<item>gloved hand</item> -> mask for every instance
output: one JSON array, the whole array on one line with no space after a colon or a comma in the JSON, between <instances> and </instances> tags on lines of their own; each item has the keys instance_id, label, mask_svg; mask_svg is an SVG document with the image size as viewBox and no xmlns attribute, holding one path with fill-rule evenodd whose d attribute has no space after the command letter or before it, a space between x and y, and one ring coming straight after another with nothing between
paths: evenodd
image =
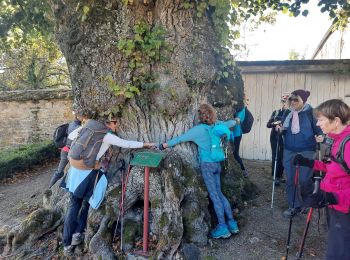
<instances>
[{"instance_id":1,"label":"gloved hand","mask_svg":"<svg viewBox=\"0 0 350 260\"><path fill-rule=\"evenodd\" d=\"M297 156L296 154L293 160L293 164L295 165L304 166L311 168L313 168L315 161L302 156L301 154L297 154Z\"/></svg>"},{"instance_id":2,"label":"gloved hand","mask_svg":"<svg viewBox=\"0 0 350 260\"><path fill-rule=\"evenodd\" d=\"M326 192L319 190L318 192L307 197L306 198L303 203L304 204L303 206L305 207L320 208L324 207L328 205L335 205L338 203L337 200L336 196L331 192Z\"/></svg>"}]
</instances>

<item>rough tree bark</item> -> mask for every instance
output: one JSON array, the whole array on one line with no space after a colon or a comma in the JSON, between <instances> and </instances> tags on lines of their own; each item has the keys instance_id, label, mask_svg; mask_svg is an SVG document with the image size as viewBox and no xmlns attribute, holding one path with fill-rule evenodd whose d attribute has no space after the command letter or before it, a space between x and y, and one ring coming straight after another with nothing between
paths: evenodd
<instances>
[{"instance_id":1,"label":"rough tree bark","mask_svg":"<svg viewBox=\"0 0 350 260\"><path fill-rule=\"evenodd\" d=\"M222 57L217 51L220 47L208 12L199 18L195 9L183 7L184 1L177 0L147 1L134 0L126 4L113 0L90 1L91 5L86 19L82 19L81 4L77 1L56 0L50 2L56 22L56 37L67 61L70 73L74 96L74 104L105 115L113 108L118 108L121 115L119 136L127 139L156 142L163 142L186 131L197 122L196 111L200 103L208 102L217 107L219 118L224 120L231 118L233 109L242 106L243 83L239 74L230 74L225 78L218 80L217 75ZM213 221L209 213L206 189L199 173L195 145L183 144L170 151L160 168L152 170L150 183L151 231L156 237L157 245L152 255L160 259L171 259L179 252L183 243L193 243L200 246L207 244L207 235ZM109 173L110 184L105 202L98 211L90 211L88 227L86 237L84 254L94 258L111 259L115 257L112 247L112 231L119 212L117 205L120 195L120 174L115 172L115 165ZM168 52L169 61L144 64L142 69L129 68L129 59L117 47L119 40L133 37L133 28L142 19L151 27L157 25L166 29L165 42L174 48ZM126 247L132 247L133 239L137 234L137 230L127 230L131 226L142 223L142 215L137 208L138 202L143 200L143 170L137 167L132 170L126 197L126 233L130 232ZM47 196L46 209L42 211L47 224L31 230L40 236L62 221L67 204L67 195L55 187L51 196ZM110 80L122 86L134 81L133 77L143 74L152 74L152 83L158 87L151 89L140 88L141 93L131 98L121 95L116 96L110 88ZM225 190L232 203L234 192L238 201L246 185L239 173L235 173L231 161L224 178ZM27 245L33 241L34 237L27 238L23 236L22 230L12 230L7 239L6 254L14 253L20 242ZM126 150L113 159L126 158Z\"/></svg>"}]
</instances>

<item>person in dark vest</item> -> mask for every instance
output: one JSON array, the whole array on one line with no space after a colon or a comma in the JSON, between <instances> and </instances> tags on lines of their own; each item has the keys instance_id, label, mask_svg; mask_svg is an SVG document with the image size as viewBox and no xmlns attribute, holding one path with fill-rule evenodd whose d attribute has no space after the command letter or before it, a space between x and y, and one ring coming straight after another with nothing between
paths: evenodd
<instances>
[{"instance_id":1,"label":"person in dark vest","mask_svg":"<svg viewBox=\"0 0 350 260\"><path fill-rule=\"evenodd\" d=\"M334 141L330 151L330 160L324 161L315 160L299 155L295 156L294 160L294 164L301 165L317 171L321 171L326 173L324 178L320 184L320 188L318 192L307 197L304 201L305 207L311 207L318 208L327 206L328 226L328 232L326 260L350 260L350 254L350 177L349 173L345 170L350 168L350 141L343 143L345 138L350 137L350 108L346 103L338 99L334 99L323 102L314 110L318 120L317 123L325 134ZM339 161L337 157L337 152L342 152L343 156L343 161ZM340 148L343 144L343 149Z\"/></svg>"},{"instance_id":2,"label":"person in dark vest","mask_svg":"<svg viewBox=\"0 0 350 260\"><path fill-rule=\"evenodd\" d=\"M101 166L100 162L104 154L108 151L110 146L116 146L124 148L151 148L156 145L153 143L146 143L142 142L125 140L117 136L115 133L118 127L118 119L113 117L102 122L96 120L90 119L81 127L72 132L67 138L73 140L68 156L70 164L70 168L68 172L66 183L66 188L71 194L71 202L66 214L64 222L63 236L64 252L64 256L73 256L74 246L79 245L83 240L83 235L86 225L89 207L89 199L92 195L96 179L101 172L100 168Z\"/></svg>"},{"instance_id":3,"label":"person in dark vest","mask_svg":"<svg viewBox=\"0 0 350 260\"><path fill-rule=\"evenodd\" d=\"M289 94L283 94L280 101L282 106L277 110L273 111L272 115L267 123L267 128L271 128L270 138L270 142L272 154L272 176L274 175L274 171L276 171L276 175L275 186L279 186L281 181L283 177L283 148L284 150L283 140L278 131L276 126L281 125L283 116L288 110L287 102ZM276 161L276 169L275 168L275 161ZM276 146L278 142L278 147ZM277 147L279 149L276 151ZM277 157L277 162L276 159L276 155Z\"/></svg>"},{"instance_id":4,"label":"person in dark vest","mask_svg":"<svg viewBox=\"0 0 350 260\"><path fill-rule=\"evenodd\" d=\"M72 141L67 138L67 140L65 146L61 149L60 154L60 161L58 167L54 173L51 179L49 184L49 188L50 188L60 179L64 176L64 170L67 165L69 161L68 158L68 154L70 147L70 145ZM86 120L86 116L75 111L72 112L75 116L75 120L70 123L69 124L67 132L68 135L76 129L80 127L83 120Z\"/></svg>"},{"instance_id":5,"label":"person in dark vest","mask_svg":"<svg viewBox=\"0 0 350 260\"><path fill-rule=\"evenodd\" d=\"M287 218L293 217L293 216L302 211L301 204L298 194L306 194L313 190L313 173L312 169L305 167L300 167L300 171L297 189L296 191L294 179L296 174L296 168L293 164L293 159L295 155L299 153L308 158L314 159L316 155L316 142L323 142L323 137L321 129L316 124L316 120L313 115L313 108L306 102L311 92L300 89L292 92L288 99L289 108L291 112L282 119L282 126L277 126L276 128L283 133L284 148L283 157L283 164L286 174L286 187L287 199L289 208L283 212L283 216Z\"/></svg>"}]
</instances>

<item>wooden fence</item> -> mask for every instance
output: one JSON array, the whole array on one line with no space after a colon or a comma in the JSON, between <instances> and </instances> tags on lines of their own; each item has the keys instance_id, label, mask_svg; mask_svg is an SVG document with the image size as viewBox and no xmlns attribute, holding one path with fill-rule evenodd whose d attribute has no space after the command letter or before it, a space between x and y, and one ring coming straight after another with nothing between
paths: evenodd
<instances>
[{"instance_id":1,"label":"wooden fence","mask_svg":"<svg viewBox=\"0 0 350 260\"><path fill-rule=\"evenodd\" d=\"M241 70L244 82L246 95L249 99L249 103L248 107L254 115L255 120L252 131L248 134L244 135L241 144L241 156L246 159L271 160L271 152L269 139L270 131L266 126L266 124L274 110L279 108L281 95L284 93L299 89L309 90L311 94L307 102L314 107L324 101L333 98L341 98L350 105L350 60L301 60L299 61L266 61L244 62L236 62Z\"/></svg>"}]
</instances>

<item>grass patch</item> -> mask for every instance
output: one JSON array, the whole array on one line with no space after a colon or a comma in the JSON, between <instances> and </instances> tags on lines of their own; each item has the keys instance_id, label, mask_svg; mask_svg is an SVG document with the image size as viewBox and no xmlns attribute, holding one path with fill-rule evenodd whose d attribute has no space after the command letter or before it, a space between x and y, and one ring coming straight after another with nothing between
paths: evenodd
<instances>
[{"instance_id":1,"label":"grass patch","mask_svg":"<svg viewBox=\"0 0 350 260\"><path fill-rule=\"evenodd\" d=\"M0 151L0 179L3 179L12 176L15 172L27 170L28 169L35 165L37 165L48 159L54 158L59 156L59 150L57 149L52 141L45 141L40 143L24 145L17 148L12 149L8 149Z\"/></svg>"}]
</instances>

